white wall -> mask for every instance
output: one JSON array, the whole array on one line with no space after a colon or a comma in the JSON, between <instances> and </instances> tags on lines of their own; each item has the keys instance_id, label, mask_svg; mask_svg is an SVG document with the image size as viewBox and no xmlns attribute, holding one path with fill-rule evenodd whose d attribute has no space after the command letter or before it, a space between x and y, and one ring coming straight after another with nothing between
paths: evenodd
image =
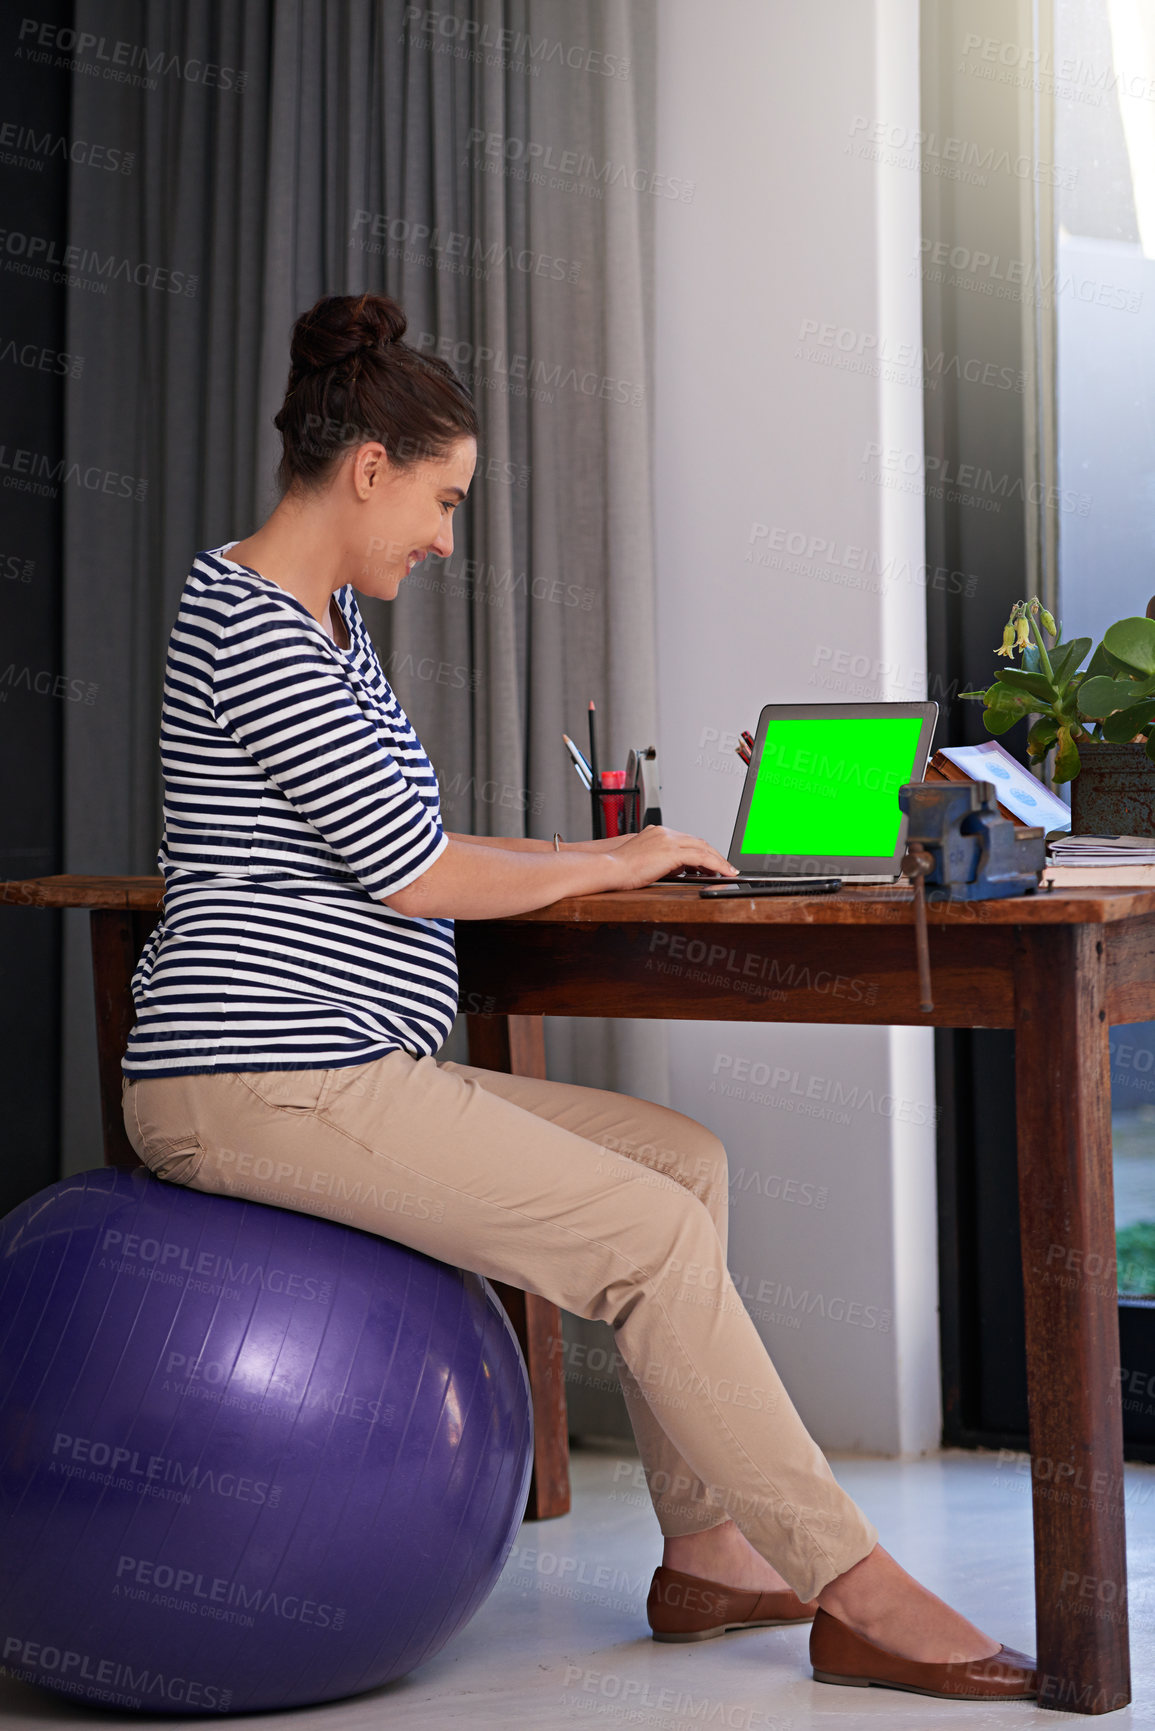
<instances>
[{"instance_id":1,"label":"white wall","mask_svg":"<svg viewBox=\"0 0 1155 1731\"><path fill-rule=\"evenodd\" d=\"M918 0L661 0L656 170L695 181L693 201L658 203L655 387L661 763L665 820L727 848L742 780L733 734L754 724L764 702L916 697L925 694L922 495L877 486L871 445L921 453L919 169L871 161L868 130L876 122L914 134L918 124ZM735 1187L730 1266L801 1412L823 1446L889 1454L934 1448L939 1438L932 1038L929 1030L681 1023L671 1025L671 1103L710 1124L727 1141ZM792 560L798 541L822 544Z\"/></svg>"}]
</instances>

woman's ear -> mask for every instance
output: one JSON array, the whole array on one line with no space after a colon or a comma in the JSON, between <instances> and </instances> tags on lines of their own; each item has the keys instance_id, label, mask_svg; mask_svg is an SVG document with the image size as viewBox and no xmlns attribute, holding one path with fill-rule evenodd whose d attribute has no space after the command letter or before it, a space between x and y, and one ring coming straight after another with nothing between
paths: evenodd
<instances>
[{"instance_id":1,"label":"woman's ear","mask_svg":"<svg viewBox=\"0 0 1155 1731\"><path fill-rule=\"evenodd\" d=\"M353 480L359 498L365 500L382 480L385 472L385 449L380 443L371 442L358 446L353 459Z\"/></svg>"}]
</instances>

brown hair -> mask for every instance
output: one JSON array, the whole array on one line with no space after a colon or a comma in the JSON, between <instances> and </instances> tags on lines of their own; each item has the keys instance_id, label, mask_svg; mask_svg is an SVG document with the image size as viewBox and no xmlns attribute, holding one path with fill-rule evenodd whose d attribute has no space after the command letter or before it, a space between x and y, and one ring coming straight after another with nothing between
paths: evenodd
<instances>
[{"instance_id":1,"label":"brown hair","mask_svg":"<svg viewBox=\"0 0 1155 1731\"><path fill-rule=\"evenodd\" d=\"M328 480L337 462L354 445L376 440L384 446L392 463L402 468L443 455L461 438L478 436L478 419L468 392L447 363L402 341L407 322L401 306L384 295L326 295L296 321L291 337L291 368L284 402L274 421L284 444L277 477L283 491L317 488Z\"/></svg>"}]
</instances>

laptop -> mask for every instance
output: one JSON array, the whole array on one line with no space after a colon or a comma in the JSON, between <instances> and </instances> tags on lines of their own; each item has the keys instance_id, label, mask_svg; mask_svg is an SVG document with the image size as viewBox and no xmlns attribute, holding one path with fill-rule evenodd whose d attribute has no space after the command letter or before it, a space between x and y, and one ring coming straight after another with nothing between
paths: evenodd
<instances>
[{"instance_id":1,"label":"laptop","mask_svg":"<svg viewBox=\"0 0 1155 1731\"><path fill-rule=\"evenodd\" d=\"M728 855L740 878L716 879L706 895L760 887L764 893L792 893L839 887L841 883L893 883L899 879L905 851L907 822L897 803L898 788L923 779L938 714L934 701L832 705L770 704L761 712Z\"/></svg>"}]
</instances>

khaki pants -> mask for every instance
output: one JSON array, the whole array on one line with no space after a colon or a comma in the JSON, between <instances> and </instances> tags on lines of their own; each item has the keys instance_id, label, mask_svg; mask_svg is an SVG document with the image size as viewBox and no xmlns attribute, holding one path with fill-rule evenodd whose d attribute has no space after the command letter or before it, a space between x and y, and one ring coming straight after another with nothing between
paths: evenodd
<instances>
[{"instance_id":1,"label":"khaki pants","mask_svg":"<svg viewBox=\"0 0 1155 1731\"><path fill-rule=\"evenodd\" d=\"M544 1296L571 1312L613 1326L622 1383L660 1527L665 1535L693 1533L731 1518L804 1599L871 1552L876 1530L838 1484L796 1412L734 1287L726 1267L727 1171L725 1151L716 1137L680 1113L623 1095L397 1053L362 1065L328 1070L252 1071L126 1081L123 1104L129 1138L142 1160L163 1180L327 1217L397 1241L444 1261Z\"/></svg>"}]
</instances>

